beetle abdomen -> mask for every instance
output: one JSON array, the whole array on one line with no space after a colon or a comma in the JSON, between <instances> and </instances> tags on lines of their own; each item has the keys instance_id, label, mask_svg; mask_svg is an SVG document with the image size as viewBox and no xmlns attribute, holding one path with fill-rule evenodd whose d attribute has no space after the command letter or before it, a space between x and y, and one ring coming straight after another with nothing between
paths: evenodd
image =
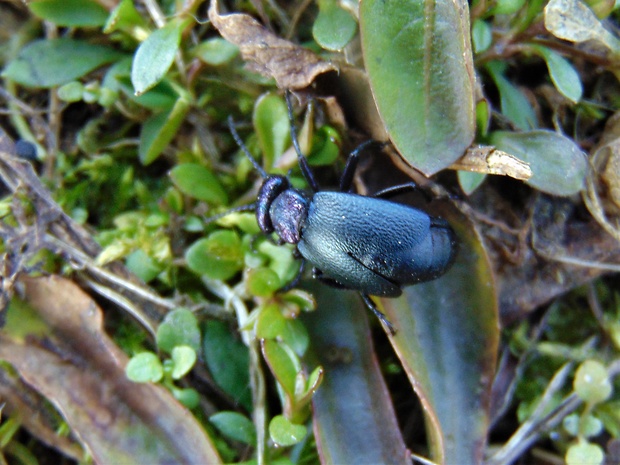
<instances>
[{"instance_id":1,"label":"beetle abdomen","mask_svg":"<svg viewBox=\"0 0 620 465\"><path fill-rule=\"evenodd\" d=\"M300 252L306 259L323 272L324 276L334 280L346 287L370 294L392 297L402 294L400 287L436 278L444 272L452 261L454 237L451 228L444 222L433 219L423 211L404 205L381 199L339 192L317 192L311 202L298 247Z\"/></svg>"}]
</instances>

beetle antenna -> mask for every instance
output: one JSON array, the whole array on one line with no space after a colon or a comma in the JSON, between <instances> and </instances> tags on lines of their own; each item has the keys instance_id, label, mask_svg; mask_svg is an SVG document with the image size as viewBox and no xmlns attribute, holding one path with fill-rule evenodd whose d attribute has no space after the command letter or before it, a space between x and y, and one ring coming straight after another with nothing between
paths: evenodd
<instances>
[{"instance_id":1,"label":"beetle antenna","mask_svg":"<svg viewBox=\"0 0 620 465\"><path fill-rule=\"evenodd\" d=\"M219 214L214 215L205 219L205 225L212 223L231 214L240 212L255 211L256 209L256 203L251 203L253 204L244 205L232 208L226 211Z\"/></svg>"},{"instance_id":2,"label":"beetle antenna","mask_svg":"<svg viewBox=\"0 0 620 465\"><path fill-rule=\"evenodd\" d=\"M298 158L298 160L302 173L314 192L318 192L319 188L313 176L306 158L303 154L300 148L297 136L297 131L294 120L293 107L291 100L291 92L287 90L285 93L285 97L287 105L290 125L291 139Z\"/></svg>"},{"instance_id":3,"label":"beetle antenna","mask_svg":"<svg viewBox=\"0 0 620 465\"><path fill-rule=\"evenodd\" d=\"M253 156L245 144L240 137L235 127L235 123L232 115L229 115L228 120L229 131L230 131L236 143L250 161L256 170L258 171L262 178L267 178L268 176L267 172L264 169Z\"/></svg>"}]
</instances>

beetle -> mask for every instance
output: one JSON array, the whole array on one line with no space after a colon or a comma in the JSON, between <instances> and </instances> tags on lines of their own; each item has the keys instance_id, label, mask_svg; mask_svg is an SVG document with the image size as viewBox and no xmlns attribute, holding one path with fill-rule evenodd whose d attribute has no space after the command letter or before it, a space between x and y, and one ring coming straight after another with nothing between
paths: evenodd
<instances>
[{"instance_id":1,"label":"beetle","mask_svg":"<svg viewBox=\"0 0 620 465\"><path fill-rule=\"evenodd\" d=\"M341 178L339 191L325 191L320 189L300 148L295 125L290 93L285 92L292 141L301 171L312 192L307 192L292 187L288 177L267 173L251 154L237 133L232 116L228 121L230 131L236 143L263 178L254 208L259 227L264 234L269 235L275 232L281 242L294 244L301 258L312 264L315 277L331 286L358 291L368 307L394 335L395 331L390 322L371 300L369 296L396 297L402 295L402 287L436 279L447 271L453 262L457 251L456 236L448 222L416 208L391 201L389 197L418 188L414 183L398 185L380 191L371 196L363 196L350 191L360 152L375 142L367 141L350 153ZM303 271L303 260L298 277Z\"/></svg>"}]
</instances>

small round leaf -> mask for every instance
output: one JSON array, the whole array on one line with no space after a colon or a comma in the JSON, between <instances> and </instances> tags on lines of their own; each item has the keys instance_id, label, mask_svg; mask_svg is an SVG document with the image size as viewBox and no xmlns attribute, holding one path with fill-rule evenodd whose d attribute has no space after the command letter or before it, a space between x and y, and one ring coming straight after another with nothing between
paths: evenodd
<instances>
[{"instance_id":1,"label":"small round leaf","mask_svg":"<svg viewBox=\"0 0 620 465\"><path fill-rule=\"evenodd\" d=\"M135 382L143 383L150 382L158 382L163 377L163 367L157 355L151 352L142 352L131 358L126 367L126 374L129 379Z\"/></svg>"},{"instance_id":2,"label":"small round leaf","mask_svg":"<svg viewBox=\"0 0 620 465\"><path fill-rule=\"evenodd\" d=\"M272 419L269 425L269 431L271 439L277 444L284 447L291 446L300 442L307 435L307 429L305 426L292 423L282 415L278 415Z\"/></svg>"}]
</instances>

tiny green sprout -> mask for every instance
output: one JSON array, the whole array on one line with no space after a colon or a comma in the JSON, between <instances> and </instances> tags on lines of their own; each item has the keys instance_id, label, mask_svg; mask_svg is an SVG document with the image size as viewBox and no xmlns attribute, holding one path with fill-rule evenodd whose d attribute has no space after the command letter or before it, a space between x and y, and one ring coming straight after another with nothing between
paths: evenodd
<instances>
[{"instance_id":1,"label":"tiny green sprout","mask_svg":"<svg viewBox=\"0 0 620 465\"><path fill-rule=\"evenodd\" d=\"M585 360L578 368L575 375L573 386L578 396L587 403L594 404L600 403L608 399L612 393L613 388L609 380L607 369L600 362L593 360Z\"/></svg>"},{"instance_id":2,"label":"tiny green sprout","mask_svg":"<svg viewBox=\"0 0 620 465\"><path fill-rule=\"evenodd\" d=\"M591 465L599 465L604 462L605 456L601 447L596 444L591 443L585 440L579 440L577 443L573 444L569 447L565 456L566 464L569 465L582 465L586 464Z\"/></svg>"}]
</instances>

